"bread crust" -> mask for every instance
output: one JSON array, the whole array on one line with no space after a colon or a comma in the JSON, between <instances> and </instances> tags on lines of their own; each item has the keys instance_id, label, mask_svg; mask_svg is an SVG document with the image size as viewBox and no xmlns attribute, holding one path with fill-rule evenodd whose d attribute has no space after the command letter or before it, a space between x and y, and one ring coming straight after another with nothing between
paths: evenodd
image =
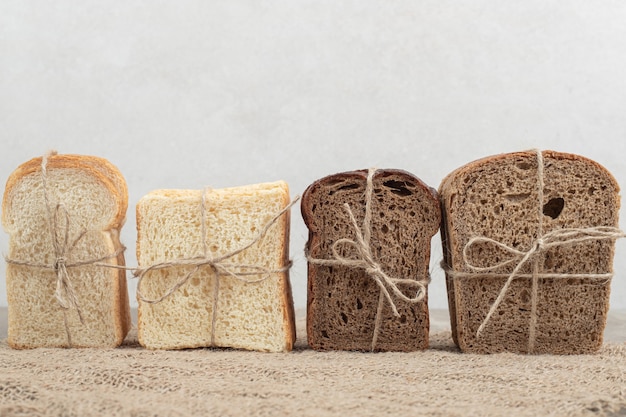
<instances>
[{"instance_id":1,"label":"bread crust","mask_svg":"<svg viewBox=\"0 0 626 417\"><path fill-rule=\"evenodd\" d=\"M125 216L128 205L128 192L125 180L118 168L104 158L95 156L68 154L56 155L49 155L46 167L49 171L67 169L78 169L87 172L106 188L115 201L116 212L112 214L109 224L102 230L109 235L116 251L122 247L119 238L120 230L125 220ZM120 346L131 327L131 319L127 288L126 275L124 269L105 272L115 277L116 285L114 285L114 299L119 300L115 303L113 314L115 322L115 339L110 347ZM12 172L7 180L2 203L2 222L5 229L9 234L13 232L10 227L7 216L12 209L12 202L13 190L24 177L41 171L42 157L36 157L20 165ZM21 344L9 336L8 343L12 348L25 349L36 347L28 344ZM125 265L125 259L122 251L117 257L116 265ZM7 293L9 304L19 302L11 294ZM89 347L73 342L72 347L82 348ZM51 347L66 347L64 346L49 346Z\"/></svg>"},{"instance_id":2,"label":"bread crust","mask_svg":"<svg viewBox=\"0 0 626 417\"><path fill-rule=\"evenodd\" d=\"M113 216L109 229L120 229L124 223L128 204L128 192L125 180L118 168L105 159L97 156L66 154L53 155L48 158L47 169L62 169L66 168L81 169L87 170L105 186L116 199L117 212ZM2 202L3 222L4 228L9 227L5 217L10 208L9 196L12 194L12 190L17 184L21 178L41 170L42 157L36 157L22 164L14 171L10 175L7 180L4 197Z\"/></svg>"},{"instance_id":3,"label":"bread crust","mask_svg":"<svg viewBox=\"0 0 626 417\"><path fill-rule=\"evenodd\" d=\"M454 180L478 169L482 166L499 160L512 159L518 156L530 156L535 155L535 151L519 151L517 152L505 153L488 156L470 162L450 172L442 181L438 190L439 196L442 196L442 192L446 191L450 185ZM580 161L591 165L605 172L612 183L611 185L618 193L620 190L619 184L612 174L602 165L596 161L580 155L550 150L542 150L543 159L550 159Z\"/></svg>"},{"instance_id":4,"label":"bread crust","mask_svg":"<svg viewBox=\"0 0 626 417\"><path fill-rule=\"evenodd\" d=\"M328 185L340 182L350 183L357 182L365 185L368 175L368 170L356 170L330 175L317 180L310 185L303 194L301 208L301 213L305 223L309 230L309 235L307 245L307 250L313 258L317 258L320 254L316 253L316 249L320 244L325 229L316 222L316 217L313 212L312 201L315 194ZM427 199L428 203L436 214L437 218L432 224L420 225L427 230L424 234L430 239L439 229L440 218L439 205L437 194L433 188L429 187L416 177L407 171L395 169L383 169L375 171L374 182L383 177L399 177L411 184ZM316 316L316 308L313 304L316 296L314 282L321 268L327 268L308 261L307 312L307 332L309 345L316 350L325 350L329 348L323 346L317 338L315 328ZM428 347L428 335L429 321L426 295L423 301L420 314L425 335L424 340L419 342L419 349L424 349ZM377 347L376 350L415 350L415 347L404 346L404 347L397 346L390 349ZM369 344L355 349L360 350L370 350Z\"/></svg>"},{"instance_id":5,"label":"bread crust","mask_svg":"<svg viewBox=\"0 0 626 417\"><path fill-rule=\"evenodd\" d=\"M292 351L296 338L295 315L289 269L283 273L282 285L283 301L283 306L284 328L286 337L285 340L285 351ZM283 260L282 265L287 265L290 263L289 254L291 214L289 209L282 217L284 232L282 254ZM290 203L289 190L287 183L283 182L282 184L284 191L284 198L283 207L287 207Z\"/></svg>"},{"instance_id":6,"label":"bread crust","mask_svg":"<svg viewBox=\"0 0 626 417\"><path fill-rule=\"evenodd\" d=\"M444 263L453 269L462 267L458 255L467 238L465 229L461 230L455 214L450 213L454 199L458 197L460 191L474 184L471 180L480 173L501 164L522 160L536 160L536 151L523 151L490 156L473 161L454 170L443 179L439 188L443 217L441 231ZM502 350L524 352L526 348L525 344L518 346L513 343L509 345L488 346L477 342L472 334L468 329L466 311L460 311L459 306L463 297L459 292L452 277L446 273L446 279L452 334L455 343L465 351L481 353L497 352ZM561 161L583 164L604 180L603 186L614 192L614 198L611 199L616 217L619 210L619 184L607 169L597 162L582 156L568 153L547 150L542 152L544 168ZM602 345L601 335L594 348L562 345L552 350L553 353L577 353L593 351ZM549 228L580 227L587 227L572 221L562 225L555 220L549 224ZM543 189L560 195L559 184L551 186L558 188ZM540 352L551 353L551 346L539 346ZM598 299L597 303L604 304L608 309L608 288L604 293L607 298L604 302ZM602 306L597 313L601 321L606 319ZM617 227L617 216L614 223L605 225ZM546 181L550 179L548 174L544 174ZM557 288L560 284L554 284L551 289ZM463 193L464 198L469 198L469 194ZM520 236L523 243L527 237ZM484 204L494 204L491 200ZM608 255L612 259L612 249ZM535 210L531 217L536 218ZM604 328L605 320L600 326ZM608 224L614 222L607 219ZM475 310L473 316L478 316ZM474 190L472 196L477 195ZM464 222L471 221L464 218ZM568 197L563 195L567 202Z\"/></svg>"}]
</instances>

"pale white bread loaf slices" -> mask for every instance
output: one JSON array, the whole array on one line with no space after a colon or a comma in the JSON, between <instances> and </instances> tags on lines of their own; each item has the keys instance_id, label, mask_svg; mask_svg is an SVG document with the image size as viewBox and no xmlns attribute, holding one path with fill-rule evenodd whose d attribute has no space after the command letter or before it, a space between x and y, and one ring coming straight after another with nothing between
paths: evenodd
<instances>
[{"instance_id":1,"label":"pale white bread loaf slices","mask_svg":"<svg viewBox=\"0 0 626 417\"><path fill-rule=\"evenodd\" d=\"M539 232L538 156L534 151L491 156L468 164L454 171L443 180L439 190L443 210L442 235L445 262L452 271L472 272L463 258L463 249L472 237L487 237L522 252L530 250ZM500 292L508 276L516 266L515 262L488 272L501 275L497 277L476 272L470 277L446 276L453 337L462 350L467 352L488 353L507 351L525 353L529 348L531 312L531 278L515 278L501 303L478 338L477 331ZM619 187L612 175L596 162L580 156L544 150L543 199L541 204L543 237L547 233L561 229L603 227L617 228L619 212ZM538 280L537 318L534 353L568 354L592 352L601 347L609 303L610 280L606 279L545 277ZM607 239L553 247L540 257L538 274L612 274L614 240ZM471 246L467 253L469 262L478 267L491 267L509 259L513 255L491 243L482 242ZM531 274L533 261L523 265L520 274Z\"/></svg>"},{"instance_id":2,"label":"pale white bread loaf slices","mask_svg":"<svg viewBox=\"0 0 626 417\"><path fill-rule=\"evenodd\" d=\"M231 276L220 274L216 311L214 311L214 300L216 275L210 266L200 267L185 284L159 303L152 304L139 300L138 338L142 345L151 349L177 349L214 346L276 352L291 350L295 341L295 326L292 296L288 272L288 255L290 218L288 210L270 227L263 238L246 250L224 261L230 264L259 266L275 272L265 279L256 283L243 282ZM159 190L151 192L140 200L137 206L137 257L141 267L198 256L216 257L231 253L253 241L270 221L290 203L287 183L281 181L230 188L206 190ZM145 299L159 299L194 267L178 265L145 273L139 289ZM205 234L203 243L202 210L203 193L205 200ZM266 275L243 276L247 280L259 280Z\"/></svg>"},{"instance_id":3,"label":"pale white bread loaf slices","mask_svg":"<svg viewBox=\"0 0 626 417\"><path fill-rule=\"evenodd\" d=\"M125 271L91 264L77 267L68 267L68 276L73 286L84 322L80 322L78 311L72 307L64 312L55 296L58 275L53 268L56 261L48 207L45 199L41 168L42 158L35 158L18 167L8 179L3 200L2 224L9 236L8 260L31 264L27 265L7 264L6 278L8 305L8 344L14 348L57 347L114 347L121 344L130 327L130 312ZM120 242L119 233L125 219L128 196L125 180L116 167L104 159L92 156L72 155L51 155L46 165L49 206L53 213L58 213L57 238L62 241L67 228L68 244L64 262L68 265L105 258L100 262L115 266L124 265L123 247ZM33 266L45 264L48 268Z\"/></svg>"}]
</instances>

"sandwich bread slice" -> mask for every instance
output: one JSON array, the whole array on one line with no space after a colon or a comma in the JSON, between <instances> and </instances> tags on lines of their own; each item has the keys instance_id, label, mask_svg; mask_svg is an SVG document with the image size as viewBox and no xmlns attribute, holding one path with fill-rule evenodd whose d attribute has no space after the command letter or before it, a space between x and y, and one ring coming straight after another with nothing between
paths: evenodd
<instances>
[{"instance_id":1,"label":"sandwich bread slice","mask_svg":"<svg viewBox=\"0 0 626 417\"><path fill-rule=\"evenodd\" d=\"M113 267L124 265L123 247L118 236L125 219L128 196L125 180L116 167L104 159L93 156L51 154L43 158L35 158L19 166L8 179L2 204L2 224L9 237L6 277L8 305L8 344L14 348L57 347L114 347L121 344L130 327L130 314L125 271Z\"/></svg>"},{"instance_id":2,"label":"sandwich bread slice","mask_svg":"<svg viewBox=\"0 0 626 417\"><path fill-rule=\"evenodd\" d=\"M141 345L151 349L177 349L201 347L227 347L251 350L278 352L291 350L295 339L295 326L292 296L288 273L289 211L275 217L289 205L289 193L287 184L281 181L232 188L203 190L159 190L151 192L140 200L137 206L137 254L140 269L169 262L171 266L148 270L143 276L139 286L138 335ZM196 264L185 264L186 260L195 260ZM206 262L207 259L219 259L216 263Z\"/></svg>"}]
</instances>

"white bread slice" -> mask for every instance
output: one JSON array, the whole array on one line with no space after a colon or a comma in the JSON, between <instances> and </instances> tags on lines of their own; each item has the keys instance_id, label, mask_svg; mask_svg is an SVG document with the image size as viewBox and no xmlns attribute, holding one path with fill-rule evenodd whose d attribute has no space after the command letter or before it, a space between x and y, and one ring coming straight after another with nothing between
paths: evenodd
<instances>
[{"instance_id":1,"label":"white bread slice","mask_svg":"<svg viewBox=\"0 0 626 417\"><path fill-rule=\"evenodd\" d=\"M213 317L215 274L210 266L203 266L183 285L160 302L152 304L145 302L138 295L138 339L143 346L152 349L177 349L214 346L276 352L291 350L295 339L295 326L292 295L287 271L273 273L262 282L248 283L220 274L216 317ZM208 257L215 257L233 252L254 240L269 221L289 204L289 193L287 183L277 182L206 191L198 190L159 190L151 192L140 200L137 206L137 256L140 267L203 255L205 243ZM233 264L261 266L273 271L286 267L288 262L289 212L287 210L269 229L264 237L249 248L224 262ZM194 267L187 266L173 266L163 269L149 271L144 275L139 289L142 296L152 300L160 298ZM205 196L205 242L202 235L202 204L203 192ZM248 280L258 280L261 276L244 277ZM212 336L213 319L215 332Z\"/></svg>"},{"instance_id":2,"label":"white bread slice","mask_svg":"<svg viewBox=\"0 0 626 417\"><path fill-rule=\"evenodd\" d=\"M2 224L9 236L8 261L24 262L32 265L7 264L6 278L8 305L8 344L14 348L57 347L115 347L121 344L130 327L130 314L125 271L91 264L78 267L68 267L68 274L78 300L78 306L85 322L81 323L78 312L74 307L64 312L55 296L57 274L52 268L56 261L50 224L49 209L54 213L58 204L62 205L60 221L56 231L58 237L63 238L66 224L64 213L67 213L69 246L84 232L84 236L66 252L66 265L118 255L100 262L116 266L124 265L123 248L119 239L119 233L125 218L128 196L125 180L117 168L104 159L92 156L72 155L51 155L47 162L47 193L50 207L46 206L41 168L42 158L35 158L19 166L8 179L3 200ZM43 269L34 265L47 265Z\"/></svg>"}]
</instances>

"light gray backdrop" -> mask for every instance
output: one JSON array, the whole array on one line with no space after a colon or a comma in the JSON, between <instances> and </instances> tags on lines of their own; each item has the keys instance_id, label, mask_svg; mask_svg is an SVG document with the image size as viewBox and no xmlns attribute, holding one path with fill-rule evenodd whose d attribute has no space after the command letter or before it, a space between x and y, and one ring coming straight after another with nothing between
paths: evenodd
<instances>
[{"instance_id":1,"label":"light gray backdrop","mask_svg":"<svg viewBox=\"0 0 626 417\"><path fill-rule=\"evenodd\" d=\"M401 0L389 2L330 0L135 1L129 0L39 2L27 0L2 0L0 7L0 178L2 184L17 165L54 147L63 153L95 154L109 159L125 174L130 190L130 209L122 238L129 248L127 263L134 266L135 202L152 189L219 187L285 179L297 195L316 179L336 172L373 166L408 169L435 188L446 174L469 161L486 155L538 147L582 154L603 163L626 187L626 3L619 1L428 1ZM306 302L306 266L302 252L307 233L296 206L292 226L293 283L296 307L303 308ZM626 309L626 241L618 242L612 300L614 308ZM438 239L433 241L433 282L430 288L431 308L447 308L443 275L436 265L442 256ZM0 274L0 305L6 305L3 268ZM7 253L7 235L0 234L0 251ZM136 282L128 282L133 301Z\"/></svg>"}]
</instances>

